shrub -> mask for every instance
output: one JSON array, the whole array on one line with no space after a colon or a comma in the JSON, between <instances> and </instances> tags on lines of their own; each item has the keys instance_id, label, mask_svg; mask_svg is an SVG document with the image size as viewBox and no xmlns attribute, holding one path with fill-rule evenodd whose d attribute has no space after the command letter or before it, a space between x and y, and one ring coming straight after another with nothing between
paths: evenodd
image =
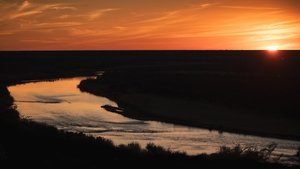
<instances>
[{"instance_id":1,"label":"shrub","mask_svg":"<svg viewBox=\"0 0 300 169\"><path fill-rule=\"evenodd\" d=\"M300 147L298 147L298 150L296 154L297 159L299 162L300 164Z\"/></svg>"},{"instance_id":2,"label":"shrub","mask_svg":"<svg viewBox=\"0 0 300 169\"><path fill-rule=\"evenodd\" d=\"M274 150L276 149L277 145L278 144L271 144L264 148L260 149L255 146L247 146L243 148L239 145L236 146L232 148L228 147L222 146L217 154L213 154L216 156L220 159L245 159L250 160L263 162L272 161L277 161L279 160L281 156L280 155L278 159L271 158L271 156Z\"/></svg>"}]
</instances>

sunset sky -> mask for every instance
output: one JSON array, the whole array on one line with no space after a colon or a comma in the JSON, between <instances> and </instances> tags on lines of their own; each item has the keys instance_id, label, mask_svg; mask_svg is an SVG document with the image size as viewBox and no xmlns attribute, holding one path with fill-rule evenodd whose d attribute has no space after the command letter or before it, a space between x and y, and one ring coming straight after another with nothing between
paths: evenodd
<instances>
[{"instance_id":1,"label":"sunset sky","mask_svg":"<svg viewBox=\"0 0 300 169\"><path fill-rule=\"evenodd\" d=\"M16 0L0 0L0 50L87 50L136 49L226 49L236 50L277 48L282 49L300 49L300 0L253 0L249 1L241 0L30 0L26 1Z\"/></svg>"}]
</instances>

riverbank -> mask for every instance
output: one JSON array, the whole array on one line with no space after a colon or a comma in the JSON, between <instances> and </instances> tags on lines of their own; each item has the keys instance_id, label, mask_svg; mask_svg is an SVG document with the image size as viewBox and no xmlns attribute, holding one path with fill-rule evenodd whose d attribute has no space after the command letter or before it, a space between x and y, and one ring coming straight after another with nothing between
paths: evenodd
<instances>
[{"instance_id":1,"label":"riverbank","mask_svg":"<svg viewBox=\"0 0 300 169\"><path fill-rule=\"evenodd\" d=\"M109 58L101 57L97 57L99 53L93 52L93 57L87 57L88 52L81 52L76 57L72 56L78 52L0 52L0 94L0 131L1 135L0 144L0 168L62 168L66 169L71 168L100 168L104 166L117 167L129 167L134 168L141 167L196 168L234 168L289 169L300 168L297 166L289 167L276 163L274 164L267 162L268 152L252 149L244 150L238 147L232 149L224 148L218 153L211 155L188 156L182 153L171 152L158 146L150 145L146 149L142 149L136 144L116 146L106 139L90 137L80 133L72 133L58 130L55 128L47 125L34 122L19 117L19 113L14 108L13 99L6 88L8 85L21 83L25 80L31 80L54 79L58 78L80 76L84 75L88 76L93 75L93 71L104 70L129 63L133 63L132 59L140 59L140 62L134 62L138 65L147 63L162 63L162 59L158 57L151 62L152 58L144 59L139 57L145 53L136 54L134 58L127 57L117 58L123 52L112 52L115 57ZM170 61L177 52L167 52L170 56L164 59L164 63ZM181 57L175 57L178 63L183 60ZM151 51L148 56L156 53ZM102 52L103 55L110 52ZM135 52L129 52L128 56ZM125 64L123 60L127 60Z\"/></svg>"},{"instance_id":2,"label":"riverbank","mask_svg":"<svg viewBox=\"0 0 300 169\"><path fill-rule=\"evenodd\" d=\"M1 168L13 168L17 167L44 168L93 168L108 165L112 167L122 166L133 167L135 168L141 164L147 165L147 167L159 167L186 168L193 168L197 166L208 168L221 168L225 167L236 168L284 168L297 168L297 166L289 167L275 163L269 163L269 153L276 147L270 147L265 150L253 149L255 147L248 149L244 149L240 147L236 147L232 149L223 147L220 152L210 155L187 156L186 154L177 152L172 152L161 147L150 144L144 150L137 144L132 143L128 145L114 146L111 141L101 138L95 138L79 133L72 133L58 130L55 128L47 125L34 122L25 119L19 118L18 113L13 106L13 99L6 88L1 87L0 90L2 94L0 98L0 130L1 134L0 147L0 164Z\"/></svg>"},{"instance_id":3,"label":"riverbank","mask_svg":"<svg viewBox=\"0 0 300 169\"><path fill-rule=\"evenodd\" d=\"M210 129L217 130L221 132L226 131L241 134L247 134L268 137L296 140L300 140L300 136L299 132L300 126L298 116L287 115L290 113L280 112L274 112L278 105L274 105L270 110L266 111L269 103L266 100L266 104L259 107L262 111L257 111L253 109L248 109L243 105L243 101L239 101L238 98L230 98L238 104L233 106L226 104L221 104L224 100L221 95L218 101L218 97L214 103L206 101L205 95L193 96L202 86L196 89L195 85L188 82L183 82L183 77L168 73L166 77L165 72L157 72L149 73L149 71L142 70L131 71L125 70L123 71L112 71L105 74L97 80L92 79L82 81L79 88L83 91L109 98L118 103L120 108L124 110L122 114L132 118L144 120L154 120ZM185 90L186 96L180 95L181 90ZM195 77L202 77L193 72ZM170 84L170 82L177 80L177 83ZM170 81L170 76L176 77ZM212 90L211 87L207 87L207 90ZM146 77L142 77L144 71ZM260 93L258 93L255 97L259 97ZM241 99L248 96L242 96ZM209 97L214 96L212 93ZM192 88L192 92L189 88L188 87Z\"/></svg>"},{"instance_id":4,"label":"riverbank","mask_svg":"<svg viewBox=\"0 0 300 169\"><path fill-rule=\"evenodd\" d=\"M20 118L18 113L14 108L13 99L9 94L8 90L3 86L1 86L0 107L0 130L1 134L0 147L0 164L1 168L15 168L17 167L34 168L91 168L100 167L104 165L109 165L113 167L119 166L121 164L127 166L134 164L136 160L144 162L151 161L157 163L171 160L172 162L181 161L196 161L192 157L188 157L183 153L170 152L154 145L149 145L147 150L142 149L136 144L116 146L109 140L101 138L96 138L79 133L75 133L60 131L53 127L45 124L38 123L25 119Z\"/></svg>"},{"instance_id":5,"label":"riverbank","mask_svg":"<svg viewBox=\"0 0 300 169\"><path fill-rule=\"evenodd\" d=\"M0 130L1 134L0 147L0 164L1 168L9 168L22 167L39 168L43 165L43 168L89 168L100 167L104 165L109 165L112 167L123 166L137 167L142 163L148 167L168 166L174 168L191 168L198 166L212 168L222 168L226 166L233 168L241 167L246 168L297 168L296 166L289 167L278 164L274 164L267 162L268 153L258 150L246 151L239 147L231 149L227 148L223 148L220 152L210 155L206 155L188 156L183 153L173 152L152 144L150 144L143 150L139 145L134 143L127 145L116 146L109 140L87 136L83 134L60 131L53 127L24 119L18 117L18 113L13 106L13 99L6 88L2 87L0 89L2 94L0 98Z\"/></svg>"}]
</instances>

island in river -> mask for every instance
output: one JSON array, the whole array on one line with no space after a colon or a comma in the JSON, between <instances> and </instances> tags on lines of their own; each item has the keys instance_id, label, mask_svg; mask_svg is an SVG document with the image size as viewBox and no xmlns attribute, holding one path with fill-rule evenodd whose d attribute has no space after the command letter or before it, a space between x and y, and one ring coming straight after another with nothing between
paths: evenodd
<instances>
[{"instance_id":1,"label":"island in river","mask_svg":"<svg viewBox=\"0 0 300 169\"><path fill-rule=\"evenodd\" d=\"M296 166L290 167L275 163L270 163L266 160L273 147L261 150L234 148L220 148L220 152L210 155L203 155L189 156L183 153L174 153L154 145L149 145L143 150L136 144L117 146L113 145L109 140L87 136L81 133L74 133L58 130L54 127L38 123L22 118L15 108L13 99L6 86L23 83L27 80L38 80L67 77L88 76L99 70L107 72L103 77L95 81L85 81L96 84L93 89L90 85L80 85L81 89L109 97L121 104L122 113L136 112L128 110L129 106L136 110L136 106L131 106L127 103L122 103L117 97L124 95L129 95L125 101L130 101L132 95L138 99L142 96L153 97L164 100L165 98L179 100L168 104L187 104L183 108L189 107L190 102L201 102L197 109L206 107L210 110L211 106L217 109L241 112L257 112L261 108L250 105L239 104L242 99L233 99L238 97L226 97L226 93L222 94L222 90L215 90L221 84L212 82L227 73L234 75L233 71L224 70L243 70L250 73L250 78L253 72L260 73L269 73L282 80L270 79L269 87L274 82L280 82L277 87L285 83L288 90L279 91L283 97L273 103L275 97L266 102L275 106L270 112L270 116L287 119L291 124L299 118L296 98L292 99L284 96L294 96L298 94L299 60L297 51L284 51L284 57L273 58L269 59L263 51L120 51L89 51L27 52L22 51L18 52L0 52L0 92L0 129L1 133L0 146L0 168L100 168L106 165L128 167L156 167L189 168L201 167L208 168L300 168ZM181 77L178 72L182 72L182 76L186 78L185 82L194 82L189 80L193 73L206 74L209 81L201 81L204 83L194 83L209 86L203 89L201 99L196 98L199 96L193 86L177 87L185 81L176 84ZM175 80L170 76L156 76L151 73L158 71L162 71L168 75L168 68L171 75L175 73ZM160 78L171 85L162 84L160 87L167 87L171 89L159 88L159 84ZM148 114L143 118L156 117L148 112L140 112ZM226 87L226 77L222 86L230 91L234 90ZM257 95L264 92L263 88L252 94ZM287 111L273 111L279 107ZM262 82L269 79L262 76ZM102 90L101 87L108 87L109 90ZM119 83L109 83L109 79ZM159 118L162 122L167 119ZM150 75L146 74L151 69ZM242 97L247 100L252 98ZM234 92L235 96L240 92ZM153 106L159 104L153 102ZM156 109L160 107L150 106ZM152 103L151 98L148 106ZM254 79L259 79L256 75ZM96 90L103 91L97 93ZM152 83L153 88L149 87Z\"/></svg>"},{"instance_id":2,"label":"island in river","mask_svg":"<svg viewBox=\"0 0 300 169\"><path fill-rule=\"evenodd\" d=\"M263 62L263 58L257 59L250 58L233 61L222 58L222 63L217 60L208 59L204 62L200 63L155 65L147 66L135 66L113 69L107 71L96 79L83 80L79 86L80 90L107 97L117 102L122 109L122 115L144 120L157 120L193 126L232 132L272 137L300 140L300 109L298 104L300 91L300 76L293 68L289 62L290 58L284 58L278 61L271 60Z\"/></svg>"}]
</instances>

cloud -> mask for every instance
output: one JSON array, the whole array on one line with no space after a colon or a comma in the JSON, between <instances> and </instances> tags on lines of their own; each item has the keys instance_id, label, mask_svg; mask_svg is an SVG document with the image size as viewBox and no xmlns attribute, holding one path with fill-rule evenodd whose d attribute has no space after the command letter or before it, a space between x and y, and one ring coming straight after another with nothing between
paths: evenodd
<instances>
[{"instance_id":1,"label":"cloud","mask_svg":"<svg viewBox=\"0 0 300 169\"><path fill-rule=\"evenodd\" d=\"M15 33L12 31L0 31L0 36L7 35L11 35Z\"/></svg>"},{"instance_id":2,"label":"cloud","mask_svg":"<svg viewBox=\"0 0 300 169\"><path fill-rule=\"evenodd\" d=\"M56 28L71 27L80 25L83 23L77 22L43 22L45 23L40 23L32 25L30 25L30 28L33 29L33 28L38 29L52 29Z\"/></svg>"},{"instance_id":3,"label":"cloud","mask_svg":"<svg viewBox=\"0 0 300 169\"><path fill-rule=\"evenodd\" d=\"M224 5L220 5L217 7L224 8L233 9L237 9L252 10L279 10L279 8L269 7L263 7L247 6L238 6Z\"/></svg>"},{"instance_id":4,"label":"cloud","mask_svg":"<svg viewBox=\"0 0 300 169\"><path fill-rule=\"evenodd\" d=\"M51 9L58 10L77 10L77 8L72 6L56 6Z\"/></svg>"},{"instance_id":5,"label":"cloud","mask_svg":"<svg viewBox=\"0 0 300 169\"><path fill-rule=\"evenodd\" d=\"M96 10L92 12L88 15L90 21L95 20L100 17L104 15L105 13L113 11L120 10L116 8L107 8L109 9L104 9Z\"/></svg>"},{"instance_id":6,"label":"cloud","mask_svg":"<svg viewBox=\"0 0 300 169\"><path fill-rule=\"evenodd\" d=\"M121 31L127 30L127 27L121 26L114 26L116 27L112 27L114 28Z\"/></svg>"},{"instance_id":7,"label":"cloud","mask_svg":"<svg viewBox=\"0 0 300 169\"><path fill-rule=\"evenodd\" d=\"M51 44L55 44L59 41L55 40L45 40L31 39L24 39L20 41L23 41L21 42L30 43L34 43L41 44L39 43Z\"/></svg>"},{"instance_id":8,"label":"cloud","mask_svg":"<svg viewBox=\"0 0 300 169\"><path fill-rule=\"evenodd\" d=\"M179 11L168 11L170 12L165 12L159 16L147 19L145 19L137 22L140 23L150 23L162 21L171 19L172 18L177 15Z\"/></svg>"},{"instance_id":9,"label":"cloud","mask_svg":"<svg viewBox=\"0 0 300 169\"><path fill-rule=\"evenodd\" d=\"M13 14L8 18L11 19L16 19L22 17L30 16L42 13L44 11L38 10L33 10L31 11L21 12Z\"/></svg>"},{"instance_id":10,"label":"cloud","mask_svg":"<svg viewBox=\"0 0 300 169\"><path fill-rule=\"evenodd\" d=\"M206 8L212 5L208 3L205 4L201 4L200 7L202 8Z\"/></svg>"},{"instance_id":11,"label":"cloud","mask_svg":"<svg viewBox=\"0 0 300 169\"><path fill-rule=\"evenodd\" d=\"M15 12L10 13L10 14L8 18L11 19L15 19L23 17L31 16L44 13L45 12L48 10L75 10L78 8L71 6L67 6L67 5L62 3L60 4L33 4L28 1L24 1L18 8L19 9Z\"/></svg>"},{"instance_id":12,"label":"cloud","mask_svg":"<svg viewBox=\"0 0 300 169\"><path fill-rule=\"evenodd\" d=\"M19 6L18 11L22 11L30 7L31 5L32 4L28 1L25 1Z\"/></svg>"},{"instance_id":13,"label":"cloud","mask_svg":"<svg viewBox=\"0 0 300 169\"><path fill-rule=\"evenodd\" d=\"M214 6L216 6L220 3L204 3L197 6L201 6L199 7L202 8L202 9Z\"/></svg>"},{"instance_id":14,"label":"cloud","mask_svg":"<svg viewBox=\"0 0 300 169\"><path fill-rule=\"evenodd\" d=\"M156 44L177 45L192 46L197 47L202 45L211 46L211 48L222 47L249 45L254 47L263 46L274 41L285 43L289 40L299 42L300 33L299 16L295 16L291 15L280 6L274 5L269 6L265 3L249 5L241 1L234 2L229 2L229 0L201 1L203 3L188 3L196 0L181 1L177 0L177 4L170 1L163 1L164 4L172 3L173 7L167 6L151 6L149 2L137 3L133 4L123 1L119 3L99 0L91 0L90 5L83 1L55 0L24 0L20 1L12 0L0 0L0 36L6 39L12 38L11 44L18 42L23 42L24 46L29 43L40 44L45 44L43 47L53 43L53 47L60 47L69 46L70 49L75 46L79 48L84 47L103 47L130 46L137 49L140 45L148 46L154 45L160 47ZM55 45L63 41L64 45ZM1 45L9 44L6 40Z\"/></svg>"},{"instance_id":15,"label":"cloud","mask_svg":"<svg viewBox=\"0 0 300 169\"><path fill-rule=\"evenodd\" d=\"M73 17L71 15L65 14L58 17L60 19L67 19Z\"/></svg>"}]
</instances>

